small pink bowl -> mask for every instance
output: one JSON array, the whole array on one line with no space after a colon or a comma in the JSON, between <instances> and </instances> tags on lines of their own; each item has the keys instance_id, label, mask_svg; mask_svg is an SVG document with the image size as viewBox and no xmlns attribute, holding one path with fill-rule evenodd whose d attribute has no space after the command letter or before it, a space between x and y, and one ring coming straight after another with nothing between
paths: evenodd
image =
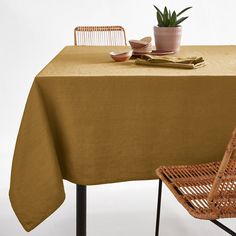
<instances>
[{"instance_id":1,"label":"small pink bowl","mask_svg":"<svg viewBox=\"0 0 236 236\"><path fill-rule=\"evenodd\" d=\"M132 49L139 49L151 44L152 38L148 36L148 37L143 38L139 40L129 40L130 46L131 44Z\"/></svg>"},{"instance_id":2,"label":"small pink bowl","mask_svg":"<svg viewBox=\"0 0 236 236\"><path fill-rule=\"evenodd\" d=\"M129 60L132 55L132 49L131 51L125 52L119 53L121 52L110 52L110 55L114 61L119 62L121 62Z\"/></svg>"},{"instance_id":3,"label":"small pink bowl","mask_svg":"<svg viewBox=\"0 0 236 236\"><path fill-rule=\"evenodd\" d=\"M133 52L136 53L150 53L152 50L152 44L150 43L145 46L140 48L137 48L133 49Z\"/></svg>"},{"instance_id":4,"label":"small pink bowl","mask_svg":"<svg viewBox=\"0 0 236 236\"><path fill-rule=\"evenodd\" d=\"M148 42L143 41L139 40L129 40L129 42L130 44L133 49L137 49L145 47L147 44L148 46Z\"/></svg>"}]
</instances>

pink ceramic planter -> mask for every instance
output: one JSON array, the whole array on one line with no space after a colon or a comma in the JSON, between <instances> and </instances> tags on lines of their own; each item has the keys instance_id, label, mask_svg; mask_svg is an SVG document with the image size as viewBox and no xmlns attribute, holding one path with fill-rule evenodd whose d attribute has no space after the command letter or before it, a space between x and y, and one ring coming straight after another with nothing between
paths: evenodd
<instances>
[{"instance_id":1,"label":"pink ceramic planter","mask_svg":"<svg viewBox=\"0 0 236 236\"><path fill-rule=\"evenodd\" d=\"M154 26L154 34L155 40L156 50L165 51L172 51L176 53L177 52L180 50L181 37L182 33L182 28L181 26L177 27L162 27Z\"/></svg>"}]
</instances>

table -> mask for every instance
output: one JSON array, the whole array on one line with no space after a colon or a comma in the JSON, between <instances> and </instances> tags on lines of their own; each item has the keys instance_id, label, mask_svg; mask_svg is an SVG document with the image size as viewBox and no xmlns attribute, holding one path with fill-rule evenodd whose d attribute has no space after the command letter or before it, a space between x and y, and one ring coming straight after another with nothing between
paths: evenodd
<instances>
[{"instance_id":1,"label":"table","mask_svg":"<svg viewBox=\"0 0 236 236\"><path fill-rule=\"evenodd\" d=\"M203 56L207 63L206 67L194 70L148 67L135 65L133 61L114 63L109 56L108 52L116 50L128 50L123 47L83 47L67 46L36 76L29 94L16 143L12 169L10 192L10 198L12 206L18 218L25 230L30 231L43 221L63 203L65 196L63 185L63 178L79 185L77 190L82 191L82 201L86 203L86 194L83 186L123 181L156 179L155 170L159 165L189 164L202 163L221 159L230 134L236 122L236 46L185 46L181 48L180 56Z\"/></svg>"}]
</instances>

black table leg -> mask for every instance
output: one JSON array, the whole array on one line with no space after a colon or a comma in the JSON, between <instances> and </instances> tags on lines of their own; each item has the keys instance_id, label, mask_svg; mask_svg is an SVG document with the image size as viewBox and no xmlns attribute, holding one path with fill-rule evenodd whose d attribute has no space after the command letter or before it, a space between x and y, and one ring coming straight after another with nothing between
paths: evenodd
<instances>
[{"instance_id":1,"label":"black table leg","mask_svg":"<svg viewBox=\"0 0 236 236\"><path fill-rule=\"evenodd\" d=\"M211 222L212 222L225 231L229 234L233 236L236 236L236 232L233 231L223 224L216 220L211 220Z\"/></svg>"},{"instance_id":2,"label":"black table leg","mask_svg":"<svg viewBox=\"0 0 236 236\"><path fill-rule=\"evenodd\" d=\"M87 192L86 186L78 185L77 183L76 188L76 236L86 236L86 194L87 196L86 192Z\"/></svg>"},{"instance_id":3,"label":"black table leg","mask_svg":"<svg viewBox=\"0 0 236 236\"><path fill-rule=\"evenodd\" d=\"M162 181L163 180L159 179L158 195L157 205L157 209L156 224L156 229L155 236L158 236L159 235L160 221L160 216L161 204L162 188Z\"/></svg>"}]
</instances>

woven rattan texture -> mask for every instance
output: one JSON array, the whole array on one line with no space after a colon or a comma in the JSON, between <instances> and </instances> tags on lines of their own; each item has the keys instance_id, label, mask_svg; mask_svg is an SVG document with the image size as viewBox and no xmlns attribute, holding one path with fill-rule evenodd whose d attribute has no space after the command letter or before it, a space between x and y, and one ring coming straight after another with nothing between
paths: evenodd
<instances>
[{"instance_id":1,"label":"woven rattan texture","mask_svg":"<svg viewBox=\"0 0 236 236\"><path fill-rule=\"evenodd\" d=\"M158 176L167 186L178 200L187 210L191 215L197 218L209 220L221 218L229 218L236 217L236 160L234 159L236 130L234 130L232 137L227 147L222 162L213 162L204 164L184 166L164 166L157 169L156 172Z\"/></svg>"},{"instance_id":2,"label":"woven rattan texture","mask_svg":"<svg viewBox=\"0 0 236 236\"><path fill-rule=\"evenodd\" d=\"M74 41L75 45L80 46L90 46L94 45L99 46L125 46L127 45L126 40L126 36L124 28L121 26L79 26L74 29Z\"/></svg>"}]
</instances>

